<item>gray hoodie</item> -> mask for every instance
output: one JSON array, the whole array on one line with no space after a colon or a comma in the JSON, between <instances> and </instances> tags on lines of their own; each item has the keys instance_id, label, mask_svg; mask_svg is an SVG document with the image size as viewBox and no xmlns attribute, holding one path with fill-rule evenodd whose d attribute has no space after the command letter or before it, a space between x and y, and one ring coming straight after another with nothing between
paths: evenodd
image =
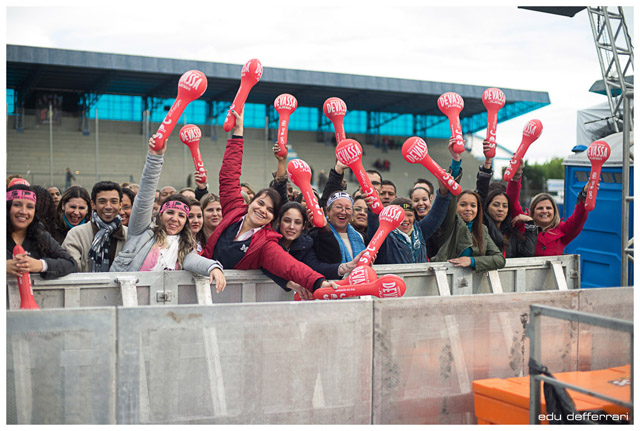
<instances>
[{"instance_id":1,"label":"gray hoodie","mask_svg":"<svg viewBox=\"0 0 640 431\"><path fill-rule=\"evenodd\" d=\"M134 202L129 222L127 240L122 250L115 259L109 272L129 272L138 271L155 243L152 218L154 200L164 160L162 156L148 153L140 180L138 193ZM222 265L217 261L205 258L193 251L184 258L183 268L191 272L202 275L207 275L215 268L222 269ZM190 228L186 224L185 229Z\"/></svg>"}]
</instances>

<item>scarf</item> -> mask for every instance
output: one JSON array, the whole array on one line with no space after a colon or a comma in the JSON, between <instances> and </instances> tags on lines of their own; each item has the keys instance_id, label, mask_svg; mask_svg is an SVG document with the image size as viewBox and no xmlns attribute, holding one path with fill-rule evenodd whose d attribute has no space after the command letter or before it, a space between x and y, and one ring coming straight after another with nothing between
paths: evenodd
<instances>
[{"instance_id":1,"label":"scarf","mask_svg":"<svg viewBox=\"0 0 640 431\"><path fill-rule=\"evenodd\" d=\"M427 262L426 251L426 246L423 248L423 241L421 231L421 230L414 225L408 235L398 229L394 229L390 234L407 245L411 250L413 261L413 263L420 263Z\"/></svg>"},{"instance_id":2,"label":"scarf","mask_svg":"<svg viewBox=\"0 0 640 431\"><path fill-rule=\"evenodd\" d=\"M70 229L77 226L84 224L86 221L86 220L84 217L79 224L75 226L70 224L67 218L66 219L66 214L63 213L63 219L67 227Z\"/></svg>"},{"instance_id":3,"label":"scarf","mask_svg":"<svg viewBox=\"0 0 640 431\"><path fill-rule=\"evenodd\" d=\"M121 219L120 215L116 215L116 218L110 223L104 222L98 215L96 211L93 211L91 219L93 223L95 223L99 230L96 234L90 248L89 255L91 263L91 272L109 272L110 263L109 258L110 237L121 225Z\"/></svg>"},{"instance_id":4,"label":"scarf","mask_svg":"<svg viewBox=\"0 0 640 431\"><path fill-rule=\"evenodd\" d=\"M356 255L365 249L364 241L359 233L349 224L347 224L347 233L352 249L354 255ZM341 256L341 263L345 263L353 261L353 256L351 256L342 239L331 223L328 223L334 235L338 242L340 248Z\"/></svg>"}]
</instances>

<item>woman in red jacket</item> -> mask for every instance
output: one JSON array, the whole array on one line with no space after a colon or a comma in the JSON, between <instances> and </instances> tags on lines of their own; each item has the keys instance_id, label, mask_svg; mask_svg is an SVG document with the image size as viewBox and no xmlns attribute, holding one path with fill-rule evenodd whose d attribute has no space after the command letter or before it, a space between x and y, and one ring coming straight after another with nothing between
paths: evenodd
<instances>
[{"instance_id":1,"label":"woman in red jacket","mask_svg":"<svg viewBox=\"0 0 640 431\"><path fill-rule=\"evenodd\" d=\"M558 208L552 197L546 193L540 193L532 199L528 215L524 214L519 202L521 170L520 168L511 181L508 181L506 192L511 206L510 211L513 217L514 222L520 223L519 228L524 228L523 222L532 221L538 228L538 234L536 248L536 256L550 256L563 254L565 246L579 235L587 219L588 213L585 209L586 190L588 182L579 194L573 214L565 222L560 219Z\"/></svg>"},{"instance_id":2,"label":"woman in red jacket","mask_svg":"<svg viewBox=\"0 0 640 431\"><path fill-rule=\"evenodd\" d=\"M225 269L264 269L284 279L292 281L286 285L298 292L303 299L311 299L313 291L321 287L338 287L335 283L326 281L324 277L290 255L277 243L281 236L271 226L272 221L277 218L280 207L280 196L275 190L269 188L258 191L249 203L245 204L241 192L240 180L243 149L243 113L239 115L232 110L236 120L232 138L228 140L219 175L220 202L222 206L223 219L207 241L203 256L219 260Z\"/></svg>"}]
</instances>

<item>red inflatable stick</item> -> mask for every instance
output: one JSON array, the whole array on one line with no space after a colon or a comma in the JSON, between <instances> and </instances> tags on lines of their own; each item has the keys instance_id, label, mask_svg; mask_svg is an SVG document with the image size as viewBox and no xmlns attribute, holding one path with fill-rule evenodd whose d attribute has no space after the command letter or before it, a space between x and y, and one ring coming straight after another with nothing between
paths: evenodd
<instances>
[{"instance_id":1,"label":"red inflatable stick","mask_svg":"<svg viewBox=\"0 0 640 431\"><path fill-rule=\"evenodd\" d=\"M377 192L373 187L365 170L362 164L362 148L358 142L352 139L344 139L336 146L336 156L339 162L349 167L353 172L358 182L363 193L367 195L372 195L376 198L374 202L371 206L371 210L376 214L379 214L383 208L382 202L379 200Z\"/></svg>"},{"instance_id":2,"label":"red inflatable stick","mask_svg":"<svg viewBox=\"0 0 640 431\"><path fill-rule=\"evenodd\" d=\"M324 215L313 192L310 184L311 174L311 170L308 164L304 161L300 159L294 159L289 161L287 168L288 175L291 180L301 191L305 200L308 209L312 209L313 213L313 217L312 221L315 227L322 228L325 224L325 220Z\"/></svg>"},{"instance_id":3,"label":"red inflatable stick","mask_svg":"<svg viewBox=\"0 0 640 431\"><path fill-rule=\"evenodd\" d=\"M182 127L179 133L180 139L190 150L196 171L203 173L203 179L202 183L206 183L206 174L204 174L205 170L199 147L199 142L201 138L201 131L199 127L193 124L189 124Z\"/></svg>"},{"instance_id":4,"label":"red inflatable stick","mask_svg":"<svg viewBox=\"0 0 640 431\"><path fill-rule=\"evenodd\" d=\"M378 278L376 273L374 269L369 266L358 266L354 268L346 279L335 281L336 285L342 286L355 285L367 283L371 283L375 282ZM294 293L294 301L300 301L301 299L298 293Z\"/></svg>"},{"instance_id":5,"label":"red inflatable stick","mask_svg":"<svg viewBox=\"0 0 640 431\"><path fill-rule=\"evenodd\" d=\"M26 179L22 178L13 178L9 183L7 187L8 188L14 185L19 184L30 186L30 184Z\"/></svg>"},{"instance_id":6,"label":"red inflatable stick","mask_svg":"<svg viewBox=\"0 0 640 431\"><path fill-rule=\"evenodd\" d=\"M288 152L287 145L287 140L289 120L290 115L295 111L298 105L297 99L293 96L285 93L278 96L274 102L274 109L278 112L279 116L278 136L277 140L280 150L277 154L278 156L282 157L286 156Z\"/></svg>"},{"instance_id":7,"label":"red inflatable stick","mask_svg":"<svg viewBox=\"0 0 640 431\"><path fill-rule=\"evenodd\" d=\"M606 162L610 155L610 146L604 141L595 141L589 145L587 152L587 156L591 163L591 169L589 179L589 184L587 190L587 197L585 201L585 207L586 211L592 211L595 207L597 191L598 191L597 185L600 179L602 165Z\"/></svg>"},{"instance_id":8,"label":"red inflatable stick","mask_svg":"<svg viewBox=\"0 0 640 431\"><path fill-rule=\"evenodd\" d=\"M360 284L369 283L373 282L378 279L377 274L371 266L365 265L355 267L346 279L335 281L336 284L341 285L353 285Z\"/></svg>"},{"instance_id":9,"label":"red inflatable stick","mask_svg":"<svg viewBox=\"0 0 640 431\"><path fill-rule=\"evenodd\" d=\"M496 149L496 135L498 111L505 105L506 99L504 94L500 89L494 88L487 88L483 94L482 101L488 113L487 122L487 126L486 141L490 142L489 149L484 153L486 158L491 158L495 157Z\"/></svg>"},{"instance_id":10,"label":"red inflatable stick","mask_svg":"<svg viewBox=\"0 0 640 431\"><path fill-rule=\"evenodd\" d=\"M173 130L183 112L189 103L199 98L207 90L207 79L203 72L196 70L191 70L184 73L181 77L178 84L178 93L177 97L156 133L155 144L154 148L156 151L162 148L166 140Z\"/></svg>"},{"instance_id":11,"label":"red inflatable stick","mask_svg":"<svg viewBox=\"0 0 640 431\"><path fill-rule=\"evenodd\" d=\"M534 141L538 139L542 132L543 127L541 121L533 119L527 122L523 130L523 137L520 145L514 154L510 163L506 169L503 178L506 181L510 181L517 171L529 147Z\"/></svg>"},{"instance_id":12,"label":"red inflatable stick","mask_svg":"<svg viewBox=\"0 0 640 431\"><path fill-rule=\"evenodd\" d=\"M21 301L20 309L38 309L40 308L37 304L33 296L32 287L30 276L29 272L26 272L20 276L17 276L17 279ZM21 245L16 245L13 250L13 258L15 258L21 254L25 254L25 251Z\"/></svg>"},{"instance_id":13,"label":"red inflatable stick","mask_svg":"<svg viewBox=\"0 0 640 431\"><path fill-rule=\"evenodd\" d=\"M464 101L462 97L456 93L452 92L448 92L441 95L438 99L438 107L444 115L448 117L451 131L451 136L455 138L456 142L453 146L453 151L457 153L464 153L464 140L462 136L459 114L464 107Z\"/></svg>"},{"instance_id":14,"label":"red inflatable stick","mask_svg":"<svg viewBox=\"0 0 640 431\"><path fill-rule=\"evenodd\" d=\"M344 116L346 115L347 109L346 103L342 99L335 97L331 97L324 102L323 111L326 117L333 123L336 137L336 143L339 144L346 138L343 123Z\"/></svg>"},{"instance_id":15,"label":"red inflatable stick","mask_svg":"<svg viewBox=\"0 0 640 431\"><path fill-rule=\"evenodd\" d=\"M453 195L457 195L461 193L462 189L458 183L454 180L452 176L439 166L428 154L427 144L422 138L413 136L405 141L402 148L402 153L405 160L410 163L420 163L432 173L438 180L442 182Z\"/></svg>"},{"instance_id":16,"label":"red inflatable stick","mask_svg":"<svg viewBox=\"0 0 640 431\"><path fill-rule=\"evenodd\" d=\"M404 220L405 214L404 210L398 205L389 205L382 210L379 215L379 226L376 232L370 241L364 252L358 261L356 266L367 265L371 265L376 254L389 233L398 227L402 222Z\"/></svg>"},{"instance_id":17,"label":"red inflatable stick","mask_svg":"<svg viewBox=\"0 0 640 431\"><path fill-rule=\"evenodd\" d=\"M236 119L230 111L234 110L239 114L243 111L245 103L250 91L260 80L263 72L263 68L261 62L257 59L250 59L243 67L241 73L241 81L240 86L228 113L223 126L223 129L227 132L232 130L236 123Z\"/></svg>"},{"instance_id":18,"label":"red inflatable stick","mask_svg":"<svg viewBox=\"0 0 640 431\"><path fill-rule=\"evenodd\" d=\"M402 278L389 274L381 277L373 282L351 285L340 286L336 289L328 287L317 289L313 294L314 299L329 300L360 296L375 296L381 298L397 298L403 296L406 291L406 286Z\"/></svg>"}]
</instances>

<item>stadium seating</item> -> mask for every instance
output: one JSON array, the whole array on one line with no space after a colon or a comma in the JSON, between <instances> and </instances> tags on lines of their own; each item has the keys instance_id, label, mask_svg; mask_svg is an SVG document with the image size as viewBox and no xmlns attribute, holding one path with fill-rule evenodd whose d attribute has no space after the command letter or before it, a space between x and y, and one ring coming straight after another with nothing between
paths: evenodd
<instances>
[{"instance_id":1,"label":"stadium seating","mask_svg":"<svg viewBox=\"0 0 640 431\"><path fill-rule=\"evenodd\" d=\"M141 123L133 122L101 121L99 125L99 172L96 178L96 143L95 124L90 124L90 135L83 135L78 129L78 119L64 117L62 126L53 126L53 184L62 187L66 167L79 172L74 183L90 188L96 181L109 179L117 182L132 181L138 183L146 151L146 140L143 136ZM24 132L20 133L11 128L7 130L7 174L19 173L35 184L50 186L49 129L47 125L36 125L33 117L26 116ZM256 190L268 184L276 167L276 161L271 150L273 143L264 139L264 129L246 129L245 134L245 146L241 181L250 183ZM372 145L364 145L365 135L349 136L362 143L365 153L363 163L366 169L372 169L376 159L388 159L391 164L390 172L383 172L383 178L391 180L396 184L399 194L405 194L416 178L423 177L431 180L435 179L423 166L406 163L399 149L385 151ZM321 168L328 172L335 163L335 147L317 141L315 132L290 131L289 136L290 155L307 161L314 170L314 186ZM178 138L176 129L170 139L160 185L172 185L178 189L187 185L187 178L194 170L190 153ZM215 139L211 139L209 127L201 126L203 133L200 148L204 163L209 172L210 191L218 192L217 179L228 134L223 131L221 126L216 127ZM448 167L451 158L446 146L446 140L428 140L430 155L444 168ZM480 162L467 153L463 158L464 175L462 182L463 188L474 188L477 168ZM354 191L357 186L356 182L348 182L348 191Z\"/></svg>"}]
</instances>

